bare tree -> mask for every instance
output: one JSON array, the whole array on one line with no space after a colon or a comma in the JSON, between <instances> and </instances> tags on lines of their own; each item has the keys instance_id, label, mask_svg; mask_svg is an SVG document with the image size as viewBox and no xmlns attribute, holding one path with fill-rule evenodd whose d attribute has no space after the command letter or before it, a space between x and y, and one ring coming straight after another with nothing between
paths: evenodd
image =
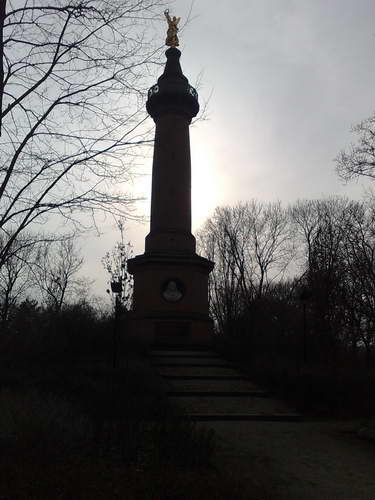
<instances>
[{"instance_id":1,"label":"bare tree","mask_svg":"<svg viewBox=\"0 0 375 500\"><path fill-rule=\"evenodd\" d=\"M245 300L249 302L255 297L260 298L269 285L273 281L284 272L292 257L292 249L290 245L290 239L289 224L287 212L283 209L280 202L272 203L266 203L253 200L246 203L241 203L234 207L229 209L218 210L221 221L222 234L225 234L229 241L229 252L234 260L237 274Z\"/></svg>"},{"instance_id":2,"label":"bare tree","mask_svg":"<svg viewBox=\"0 0 375 500\"><path fill-rule=\"evenodd\" d=\"M296 203L290 211L299 236L300 247L304 256L303 280L307 285L312 295L310 305L314 333L318 336L324 337L331 342L331 347L350 345L354 353L361 342L369 353L374 342L375 306L374 270L375 258L374 207L373 203L358 202L339 197L333 197L328 199L301 201Z\"/></svg>"},{"instance_id":3,"label":"bare tree","mask_svg":"<svg viewBox=\"0 0 375 500\"><path fill-rule=\"evenodd\" d=\"M113 292L120 304L128 310L131 309L133 297L133 279L127 269L127 261L132 257L133 253L132 246L130 242L125 243L124 237L125 225L124 220L120 219L117 224L121 237L119 242L117 242L114 248L111 252L107 252L103 258L102 263L110 278L109 282L111 289L106 291L109 293Z\"/></svg>"},{"instance_id":4,"label":"bare tree","mask_svg":"<svg viewBox=\"0 0 375 500\"><path fill-rule=\"evenodd\" d=\"M237 276L234 259L230 252L230 243L226 234L221 231L221 224L216 210L214 216L206 221L205 226L197 233L197 241L199 252L215 263L214 269L209 276L209 304L211 316L214 318L218 331L223 332L232 322L238 318L243 309L243 302L241 288Z\"/></svg>"},{"instance_id":5,"label":"bare tree","mask_svg":"<svg viewBox=\"0 0 375 500\"><path fill-rule=\"evenodd\" d=\"M67 217L77 224L76 212L94 215L97 210L109 210L118 216L128 211L133 197L125 192L124 184L128 181L141 144L148 138L145 126L144 97L152 67L158 61L149 25L162 11L164 0L43 0L37 1L3 0L0 14L0 110L1 114L0 167L0 231L4 240L0 252L0 267L5 260L15 240L33 223L44 223L51 214Z\"/></svg>"},{"instance_id":6,"label":"bare tree","mask_svg":"<svg viewBox=\"0 0 375 500\"><path fill-rule=\"evenodd\" d=\"M37 257L37 264L33 267L36 286L38 287L43 298L44 303L50 308L56 312L60 311L64 303L83 288L87 287L87 280L78 277L77 275L83 264L83 260L72 236L67 239L41 245Z\"/></svg>"},{"instance_id":7,"label":"bare tree","mask_svg":"<svg viewBox=\"0 0 375 500\"><path fill-rule=\"evenodd\" d=\"M371 361L372 351L375 344L375 228L374 224L375 216L375 208L373 203L359 202L353 206L349 222L347 236L345 240L345 258L347 275L346 284L347 295L349 296L348 305L348 315L352 332L352 342L362 342L366 349L368 361Z\"/></svg>"},{"instance_id":8,"label":"bare tree","mask_svg":"<svg viewBox=\"0 0 375 500\"><path fill-rule=\"evenodd\" d=\"M335 159L337 172L341 178L347 181L354 178L362 176L375 180L375 114L352 127L352 132L358 136L356 143L351 144L348 151L342 150Z\"/></svg>"},{"instance_id":9,"label":"bare tree","mask_svg":"<svg viewBox=\"0 0 375 500\"><path fill-rule=\"evenodd\" d=\"M8 256L0 270L0 324L4 329L8 323L11 311L18 302L26 298L31 292L33 285L33 279L32 266L36 256L37 247L35 243L36 236L25 233L21 237L16 240L13 246L13 251ZM0 236L0 246L2 242Z\"/></svg>"},{"instance_id":10,"label":"bare tree","mask_svg":"<svg viewBox=\"0 0 375 500\"><path fill-rule=\"evenodd\" d=\"M289 220L287 211L283 209L280 203L263 203L253 200L246 203L240 203L234 207L219 207L201 230L199 238L200 246L206 256L215 261L215 268L210 277L211 289L213 293L211 310L217 310L217 321L222 323L230 321L237 316L257 298L261 298L275 280L282 276L292 257L293 249L291 244Z\"/></svg>"}]
</instances>

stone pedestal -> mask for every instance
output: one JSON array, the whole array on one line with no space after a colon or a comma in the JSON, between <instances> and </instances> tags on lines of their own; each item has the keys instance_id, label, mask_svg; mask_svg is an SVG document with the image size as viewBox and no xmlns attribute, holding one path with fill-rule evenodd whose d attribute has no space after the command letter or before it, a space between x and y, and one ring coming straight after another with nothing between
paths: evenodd
<instances>
[{"instance_id":1,"label":"stone pedestal","mask_svg":"<svg viewBox=\"0 0 375 500\"><path fill-rule=\"evenodd\" d=\"M190 256L174 255L148 255L144 254L136 257L130 261L129 270L134 276L135 280L134 293L134 311L132 320L133 330L141 338L147 341L158 342L164 342L170 344L182 343L187 344L208 344L212 341L213 325L208 313L208 275L214 265L206 259L195 255ZM169 283L175 283L172 292L168 292Z\"/></svg>"}]
</instances>

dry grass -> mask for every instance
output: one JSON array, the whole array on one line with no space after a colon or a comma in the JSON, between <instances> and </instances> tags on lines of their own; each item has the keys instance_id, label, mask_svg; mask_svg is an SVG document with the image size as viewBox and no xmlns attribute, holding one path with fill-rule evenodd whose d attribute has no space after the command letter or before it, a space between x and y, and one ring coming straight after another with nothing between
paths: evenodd
<instances>
[{"instance_id":1,"label":"dry grass","mask_svg":"<svg viewBox=\"0 0 375 500\"><path fill-rule=\"evenodd\" d=\"M211 459L215 451L215 434L181 418L180 409L168 406L160 384L146 361L134 356L127 369L125 362L115 371L104 364L86 360L81 363L16 367L0 374L4 386L0 393L0 499L14 500L75 499L125 499L130 500L165 499L228 499L235 493L235 498L241 498L239 485L232 479L227 479L212 466Z\"/></svg>"},{"instance_id":2,"label":"dry grass","mask_svg":"<svg viewBox=\"0 0 375 500\"><path fill-rule=\"evenodd\" d=\"M115 464L105 461L97 461L92 463L86 462L74 462L59 464L40 464L29 462L14 464L5 463L1 464L0 478L0 497L12 500L40 500L56 498L63 500L113 500L117 499L128 500L227 500L232 498L241 499L241 489L239 484L223 480L222 476L214 470L209 468L193 469L180 468L172 464L161 464L157 467L144 469L119 463Z\"/></svg>"}]
</instances>

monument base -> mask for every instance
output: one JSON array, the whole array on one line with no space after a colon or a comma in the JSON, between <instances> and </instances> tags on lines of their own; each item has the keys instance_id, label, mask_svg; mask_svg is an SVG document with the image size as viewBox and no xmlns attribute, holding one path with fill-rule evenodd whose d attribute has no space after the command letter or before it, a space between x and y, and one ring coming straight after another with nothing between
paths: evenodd
<instances>
[{"instance_id":1,"label":"monument base","mask_svg":"<svg viewBox=\"0 0 375 500\"><path fill-rule=\"evenodd\" d=\"M170 254L146 254L128 260L128 270L134 277L134 304L133 311L129 320L129 334L147 343L187 345L211 345L213 338L213 323L207 314L208 308L208 275L213 267L213 263L206 259L195 254L190 255Z\"/></svg>"},{"instance_id":2,"label":"monument base","mask_svg":"<svg viewBox=\"0 0 375 500\"><path fill-rule=\"evenodd\" d=\"M200 346L204 347L209 346L213 343L213 323L211 319L202 320L198 320L187 317L170 318L154 317L148 317L133 315L128 322L129 328L129 335L146 345Z\"/></svg>"}]
</instances>

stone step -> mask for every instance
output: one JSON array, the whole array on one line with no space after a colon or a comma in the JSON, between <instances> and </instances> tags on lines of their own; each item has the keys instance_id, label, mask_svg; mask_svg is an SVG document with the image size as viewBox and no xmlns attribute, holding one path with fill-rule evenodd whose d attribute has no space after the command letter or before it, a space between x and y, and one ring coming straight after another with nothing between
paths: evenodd
<instances>
[{"instance_id":1,"label":"stone step","mask_svg":"<svg viewBox=\"0 0 375 500\"><path fill-rule=\"evenodd\" d=\"M166 342L154 343L151 350L164 351L185 351L185 352L189 351L194 352L198 351L203 352L213 352L213 345L195 344L190 344L183 341L179 343L168 343Z\"/></svg>"},{"instance_id":2,"label":"stone step","mask_svg":"<svg viewBox=\"0 0 375 500\"><path fill-rule=\"evenodd\" d=\"M200 378L196 379L168 379L167 384L167 391L175 391L181 393L190 393L194 392L205 393L216 392L231 393L233 394L239 392L243 393L247 392L251 393L258 392L265 392L249 380L237 379L204 379Z\"/></svg>"},{"instance_id":3,"label":"stone step","mask_svg":"<svg viewBox=\"0 0 375 500\"><path fill-rule=\"evenodd\" d=\"M188 396L201 397L211 397L209 396L218 397L269 397L269 393L265 391L260 390L246 391L214 391L210 390L198 391L180 391L172 389L167 391L167 395L173 397L184 397Z\"/></svg>"},{"instance_id":4,"label":"stone step","mask_svg":"<svg viewBox=\"0 0 375 500\"><path fill-rule=\"evenodd\" d=\"M207 358L219 358L218 354L212 351L203 351L181 350L154 350L149 354L153 357L184 358L198 358L202 357Z\"/></svg>"},{"instance_id":5,"label":"stone step","mask_svg":"<svg viewBox=\"0 0 375 500\"><path fill-rule=\"evenodd\" d=\"M234 376L242 378L239 373L231 367L225 366L216 367L208 366L171 366L167 367L158 367L159 375L166 376L199 376L203 377L212 376Z\"/></svg>"},{"instance_id":6,"label":"stone step","mask_svg":"<svg viewBox=\"0 0 375 500\"><path fill-rule=\"evenodd\" d=\"M164 367L168 368L173 367L181 367L185 368L192 367L198 367L203 368L207 367L214 368L234 368L234 366L230 364L224 362L220 363L216 362L187 362L185 361L180 363L178 362L173 362L157 361L152 363L155 367Z\"/></svg>"},{"instance_id":7,"label":"stone step","mask_svg":"<svg viewBox=\"0 0 375 500\"><path fill-rule=\"evenodd\" d=\"M237 381L247 380L247 378L241 375L181 375L165 374L161 374L164 379L171 380L191 380L210 381L215 380L219 381L226 380L239 380Z\"/></svg>"},{"instance_id":8,"label":"stone step","mask_svg":"<svg viewBox=\"0 0 375 500\"><path fill-rule=\"evenodd\" d=\"M240 374L233 365L222 359L214 351L182 350L173 350L166 349L152 351L152 362L166 382L168 398L183 410L186 419L196 421L253 421L276 422L295 422L302 421L302 416L288 407L284 402L270 397L270 394L256 386L245 376Z\"/></svg>"},{"instance_id":9,"label":"stone step","mask_svg":"<svg viewBox=\"0 0 375 500\"><path fill-rule=\"evenodd\" d=\"M169 400L179 406L189 415L233 415L233 417L240 415L261 415L265 416L280 415L296 415L298 414L294 411L282 401L272 398L267 398L256 396L245 398L236 396L224 397L211 396L203 397L187 395L182 397L170 396Z\"/></svg>"},{"instance_id":10,"label":"stone step","mask_svg":"<svg viewBox=\"0 0 375 500\"><path fill-rule=\"evenodd\" d=\"M210 357L196 356L184 357L180 356L176 357L172 356L152 356L150 360L154 363L163 363L177 365L196 363L201 363L205 365L210 364L218 364L221 366L225 366L229 365L233 366L233 364L225 360L221 359L217 357Z\"/></svg>"},{"instance_id":11,"label":"stone step","mask_svg":"<svg viewBox=\"0 0 375 500\"><path fill-rule=\"evenodd\" d=\"M224 413L190 413L182 416L182 418L191 421L201 422L214 421L223 421L227 422L234 421L251 421L274 422L302 422L304 419L302 415L297 413L281 414L273 414L239 413L235 414L231 413L228 414Z\"/></svg>"}]
</instances>

